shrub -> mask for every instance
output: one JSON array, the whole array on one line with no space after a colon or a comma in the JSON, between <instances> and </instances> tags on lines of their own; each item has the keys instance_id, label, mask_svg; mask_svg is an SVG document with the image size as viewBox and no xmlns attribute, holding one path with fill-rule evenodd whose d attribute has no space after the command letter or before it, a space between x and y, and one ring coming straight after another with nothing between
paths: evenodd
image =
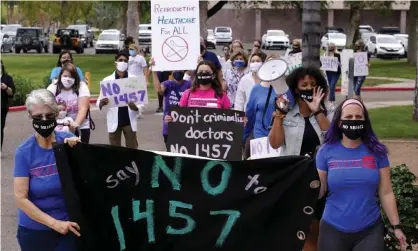
<instances>
[{"instance_id":1,"label":"shrub","mask_svg":"<svg viewBox=\"0 0 418 251\"><path fill-rule=\"evenodd\" d=\"M45 75L42 80L43 86L45 89L49 86L51 82L49 73L48 75Z\"/></svg>"},{"instance_id":2,"label":"shrub","mask_svg":"<svg viewBox=\"0 0 418 251\"><path fill-rule=\"evenodd\" d=\"M24 105L27 96L31 91L35 89L42 88L39 84L35 84L32 80L18 76L13 76L14 84L16 89L15 92L13 99L10 104L10 106L15 106Z\"/></svg>"},{"instance_id":3,"label":"shrub","mask_svg":"<svg viewBox=\"0 0 418 251\"><path fill-rule=\"evenodd\" d=\"M396 198L400 221L403 232L407 238L408 246L407 250L412 250L412 245L416 245L418 242L418 186L413 184L417 178L408 168L406 165L401 165L391 169L391 177L394 194ZM386 228L389 229L388 233L385 238L386 250L400 250L398 245L399 243L392 230L391 229L391 225L382 208L381 209Z\"/></svg>"}]
</instances>

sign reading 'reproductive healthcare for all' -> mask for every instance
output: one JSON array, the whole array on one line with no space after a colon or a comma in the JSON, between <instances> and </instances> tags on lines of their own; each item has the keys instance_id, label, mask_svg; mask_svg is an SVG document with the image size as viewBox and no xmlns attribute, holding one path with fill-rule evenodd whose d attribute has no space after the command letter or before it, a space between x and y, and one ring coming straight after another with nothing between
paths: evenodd
<instances>
[{"instance_id":1,"label":"sign reading 'reproductive healthcare for all'","mask_svg":"<svg viewBox=\"0 0 418 251\"><path fill-rule=\"evenodd\" d=\"M108 98L109 102L108 107L117 107L128 106L129 102L132 102L136 104L148 104L148 98L146 81L144 76L136 76L138 77L109 80L102 81L100 84L100 99L104 98Z\"/></svg>"},{"instance_id":2,"label":"sign reading 'reproductive healthcare for all'","mask_svg":"<svg viewBox=\"0 0 418 251\"><path fill-rule=\"evenodd\" d=\"M151 0L151 7L152 43L152 51L155 62L154 71L192 70L196 68L198 58L200 54L200 33L199 10L199 0L182 0L178 1L158 0Z\"/></svg>"},{"instance_id":3,"label":"sign reading 'reproductive healthcare for all'","mask_svg":"<svg viewBox=\"0 0 418 251\"><path fill-rule=\"evenodd\" d=\"M164 154L112 146L79 143L72 148L62 144L54 147L64 198L68 209L70 220L78 223L81 227L80 251L202 251L252 251L256 250L271 251L283 250L288 251L301 251L308 232L319 192L320 181L313 160L303 156L293 156L245 161L227 161L197 158L186 156L168 156Z\"/></svg>"}]
</instances>

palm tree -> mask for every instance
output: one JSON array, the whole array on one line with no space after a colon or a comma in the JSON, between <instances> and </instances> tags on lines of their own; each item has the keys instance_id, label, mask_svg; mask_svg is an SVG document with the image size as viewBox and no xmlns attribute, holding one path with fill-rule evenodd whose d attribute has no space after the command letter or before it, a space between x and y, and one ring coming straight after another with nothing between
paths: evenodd
<instances>
[{"instance_id":1,"label":"palm tree","mask_svg":"<svg viewBox=\"0 0 418 251\"><path fill-rule=\"evenodd\" d=\"M311 66L315 67L320 68L320 57L321 35L321 30L322 32L321 23L321 17L320 13L321 7L321 1L312 1L306 0L303 1L302 24L302 62L303 66Z\"/></svg>"}]
</instances>

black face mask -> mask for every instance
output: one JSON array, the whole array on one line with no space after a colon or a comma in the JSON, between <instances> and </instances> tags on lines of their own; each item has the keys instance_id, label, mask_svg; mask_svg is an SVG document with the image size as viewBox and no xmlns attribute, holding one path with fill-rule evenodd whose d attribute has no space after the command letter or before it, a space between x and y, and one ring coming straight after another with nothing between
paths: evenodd
<instances>
[{"instance_id":1,"label":"black face mask","mask_svg":"<svg viewBox=\"0 0 418 251\"><path fill-rule=\"evenodd\" d=\"M303 99L309 102L312 102L313 100L313 90L299 90L299 96Z\"/></svg>"},{"instance_id":2,"label":"black face mask","mask_svg":"<svg viewBox=\"0 0 418 251\"><path fill-rule=\"evenodd\" d=\"M360 138L364 135L364 127L365 121L363 120L341 120L341 129L344 135L351 140L356 140Z\"/></svg>"},{"instance_id":3,"label":"black face mask","mask_svg":"<svg viewBox=\"0 0 418 251\"><path fill-rule=\"evenodd\" d=\"M293 46L293 48L292 46L293 50L299 50L299 46Z\"/></svg>"},{"instance_id":4,"label":"black face mask","mask_svg":"<svg viewBox=\"0 0 418 251\"><path fill-rule=\"evenodd\" d=\"M49 119L47 120L33 120L33 127L38 134L45 138L51 135L57 125L57 123L55 119Z\"/></svg>"},{"instance_id":5,"label":"black face mask","mask_svg":"<svg viewBox=\"0 0 418 251\"><path fill-rule=\"evenodd\" d=\"M200 52L202 55L205 50L205 46L201 44L200 47Z\"/></svg>"},{"instance_id":6,"label":"black face mask","mask_svg":"<svg viewBox=\"0 0 418 251\"><path fill-rule=\"evenodd\" d=\"M196 82L201 85L207 85L212 83L213 75L209 73L198 73L196 76Z\"/></svg>"},{"instance_id":7,"label":"black face mask","mask_svg":"<svg viewBox=\"0 0 418 251\"><path fill-rule=\"evenodd\" d=\"M184 72L176 71L178 72L174 72L173 74L173 78L177 81L179 81L183 80L184 74Z\"/></svg>"}]
</instances>

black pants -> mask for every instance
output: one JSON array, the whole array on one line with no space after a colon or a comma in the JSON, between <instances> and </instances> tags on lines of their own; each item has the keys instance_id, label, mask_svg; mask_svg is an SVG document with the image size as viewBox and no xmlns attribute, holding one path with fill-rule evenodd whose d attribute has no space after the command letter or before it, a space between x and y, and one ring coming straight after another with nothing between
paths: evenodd
<instances>
[{"instance_id":1,"label":"black pants","mask_svg":"<svg viewBox=\"0 0 418 251\"><path fill-rule=\"evenodd\" d=\"M319 251L384 251L384 227L383 223L380 218L376 223L366 229L356 233L345 233L338 230L329 224L322 220L321 219L320 228L318 246Z\"/></svg>"},{"instance_id":2,"label":"black pants","mask_svg":"<svg viewBox=\"0 0 418 251\"><path fill-rule=\"evenodd\" d=\"M4 129L6 120L6 118L8 112L8 108L6 109L1 109L1 148L3 144L4 133Z\"/></svg>"},{"instance_id":3,"label":"black pants","mask_svg":"<svg viewBox=\"0 0 418 251\"><path fill-rule=\"evenodd\" d=\"M158 108L162 108L163 106L163 95L158 94Z\"/></svg>"},{"instance_id":4,"label":"black pants","mask_svg":"<svg viewBox=\"0 0 418 251\"><path fill-rule=\"evenodd\" d=\"M170 151L169 147L167 143L168 135L163 135L165 146L166 144L166 151L169 152L170 152Z\"/></svg>"},{"instance_id":5,"label":"black pants","mask_svg":"<svg viewBox=\"0 0 418 251\"><path fill-rule=\"evenodd\" d=\"M254 139L253 133L251 133L247 139L243 147L243 156L244 160L248 159L251 155L250 146L250 142L253 138Z\"/></svg>"},{"instance_id":6,"label":"black pants","mask_svg":"<svg viewBox=\"0 0 418 251\"><path fill-rule=\"evenodd\" d=\"M86 143L88 144L90 139L90 129L88 128L84 129L80 129L81 137L80 136L76 130L75 134L76 136L81 138L81 142Z\"/></svg>"}]
</instances>

